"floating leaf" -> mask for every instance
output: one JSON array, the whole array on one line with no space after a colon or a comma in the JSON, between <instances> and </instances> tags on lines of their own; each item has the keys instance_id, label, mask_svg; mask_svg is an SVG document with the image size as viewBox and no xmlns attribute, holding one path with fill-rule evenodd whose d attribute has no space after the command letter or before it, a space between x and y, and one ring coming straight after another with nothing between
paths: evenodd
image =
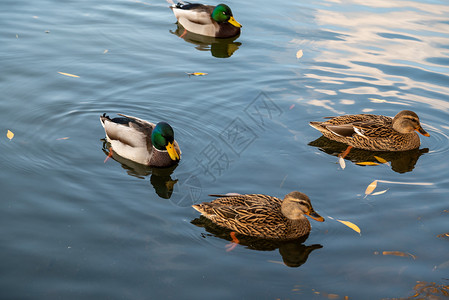
<instances>
[{"instance_id":1,"label":"floating leaf","mask_svg":"<svg viewBox=\"0 0 449 300\"><path fill-rule=\"evenodd\" d=\"M383 194L389 190L387 189L385 190L373 193L370 195L374 196Z\"/></svg>"},{"instance_id":2,"label":"floating leaf","mask_svg":"<svg viewBox=\"0 0 449 300\"><path fill-rule=\"evenodd\" d=\"M7 132L7 137L10 141L14 136L14 133L9 130Z\"/></svg>"},{"instance_id":3,"label":"floating leaf","mask_svg":"<svg viewBox=\"0 0 449 300\"><path fill-rule=\"evenodd\" d=\"M193 76L191 75L196 76L204 76L209 74L207 73L198 72L195 72L191 73L186 73L190 76Z\"/></svg>"},{"instance_id":4,"label":"floating leaf","mask_svg":"<svg viewBox=\"0 0 449 300\"><path fill-rule=\"evenodd\" d=\"M439 269L449 268L449 261L445 261L447 262L444 262L437 266L438 270Z\"/></svg>"},{"instance_id":5,"label":"floating leaf","mask_svg":"<svg viewBox=\"0 0 449 300\"><path fill-rule=\"evenodd\" d=\"M65 76L79 78L80 76L68 73L61 72L57 72L60 74Z\"/></svg>"},{"instance_id":6,"label":"floating leaf","mask_svg":"<svg viewBox=\"0 0 449 300\"><path fill-rule=\"evenodd\" d=\"M365 194L368 195L372 193L375 189L377 187L377 183L378 181L376 180L374 181L368 185L368 186L365 191Z\"/></svg>"},{"instance_id":7,"label":"floating leaf","mask_svg":"<svg viewBox=\"0 0 449 300\"><path fill-rule=\"evenodd\" d=\"M64 137L60 138L55 139L57 140L66 140L70 138L68 137Z\"/></svg>"},{"instance_id":8,"label":"floating leaf","mask_svg":"<svg viewBox=\"0 0 449 300\"><path fill-rule=\"evenodd\" d=\"M346 166L344 158L340 156L339 159L339 163L341 168L344 170Z\"/></svg>"},{"instance_id":9,"label":"floating leaf","mask_svg":"<svg viewBox=\"0 0 449 300\"><path fill-rule=\"evenodd\" d=\"M295 107L295 104L292 104L289 109L291 110L292 109Z\"/></svg>"},{"instance_id":10,"label":"floating leaf","mask_svg":"<svg viewBox=\"0 0 449 300\"><path fill-rule=\"evenodd\" d=\"M342 221L344 220L335 219L338 221L352 229L358 233L361 234L361 231L359 227L353 223L348 221Z\"/></svg>"},{"instance_id":11,"label":"floating leaf","mask_svg":"<svg viewBox=\"0 0 449 300\"><path fill-rule=\"evenodd\" d=\"M403 257L411 257L415 260L416 258L417 257L409 253L407 253L400 251L383 251L382 254L385 255L391 255Z\"/></svg>"},{"instance_id":12,"label":"floating leaf","mask_svg":"<svg viewBox=\"0 0 449 300\"><path fill-rule=\"evenodd\" d=\"M449 238L449 232L447 233L437 235L437 237L442 238Z\"/></svg>"},{"instance_id":13,"label":"floating leaf","mask_svg":"<svg viewBox=\"0 0 449 300\"><path fill-rule=\"evenodd\" d=\"M373 162L358 162L355 164L359 165L368 166L374 166L379 165L379 163Z\"/></svg>"},{"instance_id":14,"label":"floating leaf","mask_svg":"<svg viewBox=\"0 0 449 300\"><path fill-rule=\"evenodd\" d=\"M103 53L104 54L108 53L109 50L107 49L105 49Z\"/></svg>"},{"instance_id":15,"label":"floating leaf","mask_svg":"<svg viewBox=\"0 0 449 300\"><path fill-rule=\"evenodd\" d=\"M268 260L267 262L278 264L286 266L285 265L285 263L284 262L272 260Z\"/></svg>"},{"instance_id":16,"label":"floating leaf","mask_svg":"<svg viewBox=\"0 0 449 300\"><path fill-rule=\"evenodd\" d=\"M383 158L378 156L374 156L375 159L376 157L376 160L383 164L388 164L388 161Z\"/></svg>"},{"instance_id":17,"label":"floating leaf","mask_svg":"<svg viewBox=\"0 0 449 300\"><path fill-rule=\"evenodd\" d=\"M400 182L392 181L382 180L378 180L378 182L388 183L395 184L413 185L427 186L434 185L434 183L422 182Z\"/></svg>"},{"instance_id":18,"label":"floating leaf","mask_svg":"<svg viewBox=\"0 0 449 300\"><path fill-rule=\"evenodd\" d=\"M19 37L17 33L16 36L17 40Z\"/></svg>"},{"instance_id":19,"label":"floating leaf","mask_svg":"<svg viewBox=\"0 0 449 300\"><path fill-rule=\"evenodd\" d=\"M303 55L303 51L302 50L298 50L296 54L297 59L301 58Z\"/></svg>"}]
</instances>

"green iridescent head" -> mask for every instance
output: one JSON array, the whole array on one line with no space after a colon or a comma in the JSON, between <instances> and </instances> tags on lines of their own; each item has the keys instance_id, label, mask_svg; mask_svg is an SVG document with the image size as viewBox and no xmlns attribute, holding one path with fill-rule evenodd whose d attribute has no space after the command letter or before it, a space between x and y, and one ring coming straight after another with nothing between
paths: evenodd
<instances>
[{"instance_id":1,"label":"green iridescent head","mask_svg":"<svg viewBox=\"0 0 449 300\"><path fill-rule=\"evenodd\" d=\"M174 132L172 127L168 123L164 122L159 122L155 127L152 132L151 137L152 145L158 150L163 151L167 151L171 159L175 161L180 159L178 154L174 146Z\"/></svg>"},{"instance_id":2,"label":"green iridescent head","mask_svg":"<svg viewBox=\"0 0 449 300\"><path fill-rule=\"evenodd\" d=\"M222 23L227 22L238 28L242 27L242 25L235 20L232 13L231 9L227 5L223 4L218 4L215 8L212 13L211 16L213 20L219 23Z\"/></svg>"}]
</instances>

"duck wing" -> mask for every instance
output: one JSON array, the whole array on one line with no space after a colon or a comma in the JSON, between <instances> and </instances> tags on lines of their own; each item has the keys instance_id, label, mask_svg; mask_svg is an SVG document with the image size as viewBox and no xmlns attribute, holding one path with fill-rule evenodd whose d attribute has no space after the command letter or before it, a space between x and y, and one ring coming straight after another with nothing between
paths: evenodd
<instances>
[{"instance_id":1,"label":"duck wing","mask_svg":"<svg viewBox=\"0 0 449 300\"><path fill-rule=\"evenodd\" d=\"M334 134L341 137L351 137L355 134L366 137L378 137L380 132L386 134L387 129L392 128L392 118L380 115L366 114L359 114L355 115L346 115L332 118L324 122L311 122L312 126L318 129L317 127L325 128Z\"/></svg>"},{"instance_id":2,"label":"duck wing","mask_svg":"<svg viewBox=\"0 0 449 300\"><path fill-rule=\"evenodd\" d=\"M247 194L243 195L234 193L222 195L215 194L217 195L210 195L208 196L221 197L210 202L211 203L224 206L238 206L251 207L257 205L273 205L274 203L281 204L282 200L278 198L266 195L260 194Z\"/></svg>"},{"instance_id":3,"label":"duck wing","mask_svg":"<svg viewBox=\"0 0 449 300\"><path fill-rule=\"evenodd\" d=\"M144 120L135 117L129 116L123 114L119 114L123 118L110 118L105 114L101 117L101 122L105 130L106 135L110 141L118 141L123 144L133 147L143 147L151 145L151 135L152 131L155 126L154 124Z\"/></svg>"},{"instance_id":4,"label":"duck wing","mask_svg":"<svg viewBox=\"0 0 449 300\"><path fill-rule=\"evenodd\" d=\"M174 14L177 19L183 18L191 22L204 25L212 23L211 15L215 7L210 5L206 5L194 3L178 3L175 5L170 7Z\"/></svg>"}]
</instances>

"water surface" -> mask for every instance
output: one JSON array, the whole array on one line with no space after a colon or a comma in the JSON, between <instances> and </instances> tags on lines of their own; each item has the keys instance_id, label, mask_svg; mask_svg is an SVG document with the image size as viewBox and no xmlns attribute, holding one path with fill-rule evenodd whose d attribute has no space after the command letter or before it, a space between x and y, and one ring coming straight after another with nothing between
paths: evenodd
<instances>
[{"instance_id":1,"label":"water surface","mask_svg":"<svg viewBox=\"0 0 449 300\"><path fill-rule=\"evenodd\" d=\"M449 6L441 1L310 1L306 3L262 1L256 5L227 1L243 28L240 37L225 41L202 40L196 36L178 37L175 19L165 2L121 1L3 1L0 5L1 119L0 156L2 203L0 210L2 272L0 285L2 299L59 299L238 298L243 299L328 298L373 299L411 297L423 286L448 286L448 237L447 173L449 94ZM200 216L189 205L210 199L208 193L263 193L281 197L295 189L310 196L315 210L327 219L324 223L313 222L310 237L295 244L266 244L248 239L228 253L229 235L193 221ZM355 153L342 169L335 155L340 151L312 144L321 135L307 123L328 116L365 112L392 116L402 109L415 110L431 137L422 137L420 150L398 157L385 157L390 165L360 166L354 162L373 159L373 154ZM104 132L98 117L105 112L109 114L123 113L154 121L170 121L183 152L181 163L173 170L156 172L107 158L103 150ZM365 188L374 180L383 180L374 192L388 190L381 195L364 197ZM335 220L350 221L360 227L361 235ZM11 141L5 136L8 129L16 134ZM205 72L206 76L187 76L192 72ZM295 57L298 50L303 50L302 58ZM78 75L70 78L57 72Z\"/></svg>"}]
</instances>

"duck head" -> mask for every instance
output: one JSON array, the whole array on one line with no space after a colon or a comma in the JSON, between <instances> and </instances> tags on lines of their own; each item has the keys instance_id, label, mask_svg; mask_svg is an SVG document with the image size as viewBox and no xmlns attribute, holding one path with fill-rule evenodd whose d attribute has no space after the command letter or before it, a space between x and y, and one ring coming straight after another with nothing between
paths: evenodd
<instances>
[{"instance_id":1,"label":"duck head","mask_svg":"<svg viewBox=\"0 0 449 300\"><path fill-rule=\"evenodd\" d=\"M393 118L393 129L401 133L411 133L414 131L416 131L427 137L431 136L424 130L420 124L419 118L415 112L407 110L404 110L400 112Z\"/></svg>"},{"instance_id":2,"label":"duck head","mask_svg":"<svg viewBox=\"0 0 449 300\"><path fill-rule=\"evenodd\" d=\"M172 128L168 123L164 122L159 122L155 127L152 132L151 137L152 144L155 149L162 151L167 151L171 159L175 161L179 160L180 158L174 146L174 132Z\"/></svg>"},{"instance_id":3,"label":"duck head","mask_svg":"<svg viewBox=\"0 0 449 300\"><path fill-rule=\"evenodd\" d=\"M293 191L285 196L281 206L281 210L284 215L289 219L294 220L302 219L304 214L319 222L323 222L325 219L315 212L311 204L309 197L303 193L297 191Z\"/></svg>"},{"instance_id":4,"label":"duck head","mask_svg":"<svg viewBox=\"0 0 449 300\"><path fill-rule=\"evenodd\" d=\"M231 9L227 5L223 4L220 4L216 6L211 15L211 18L215 21L219 23L227 22L234 26L239 28L243 26L235 20L232 13Z\"/></svg>"}]
</instances>

